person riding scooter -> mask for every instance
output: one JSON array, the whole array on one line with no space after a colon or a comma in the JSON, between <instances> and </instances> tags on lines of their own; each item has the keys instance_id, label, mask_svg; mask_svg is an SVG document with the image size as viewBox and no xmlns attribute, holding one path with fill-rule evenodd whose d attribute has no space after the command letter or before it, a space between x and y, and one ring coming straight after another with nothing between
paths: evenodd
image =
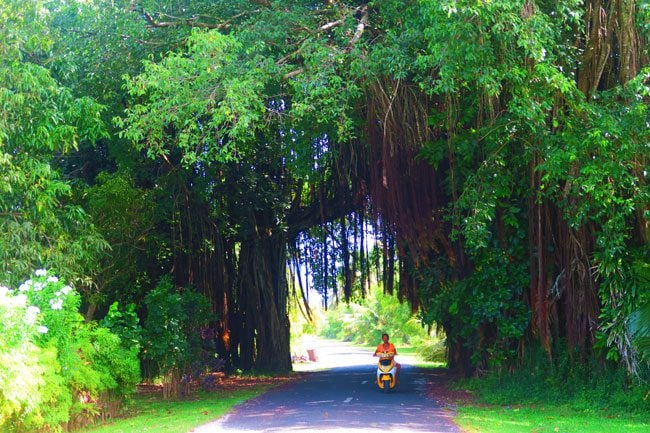
<instances>
[{"instance_id":1,"label":"person riding scooter","mask_svg":"<svg viewBox=\"0 0 650 433\"><path fill-rule=\"evenodd\" d=\"M378 345L375 352L373 356L377 357L379 353L385 352L392 353L394 357L397 353L394 344L389 342L389 335L386 333L382 333L382 343ZM401 366L398 362L395 363L398 375L400 370Z\"/></svg>"},{"instance_id":2,"label":"person riding scooter","mask_svg":"<svg viewBox=\"0 0 650 433\"><path fill-rule=\"evenodd\" d=\"M389 342L389 335L385 332L382 336L382 343L377 346L376 350L373 355L374 357L379 356L384 359L388 358L394 361L394 358L397 353L395 346ZM394 362L395 372L395 381L399 376L399 374L401 367L400 363Z\"/></svg>"}]
</instances>

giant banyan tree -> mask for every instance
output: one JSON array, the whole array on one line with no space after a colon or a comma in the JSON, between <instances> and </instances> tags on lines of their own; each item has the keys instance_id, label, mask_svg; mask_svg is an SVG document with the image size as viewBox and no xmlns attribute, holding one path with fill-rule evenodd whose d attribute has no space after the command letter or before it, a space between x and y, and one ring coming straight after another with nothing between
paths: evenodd
<instances>
[{"instance_id":1,"label":"giant banyan tree","mask_svg":"<svg viewBox=\"0 0 650 433\"><path fill-rule=\"evenodd\" d=\"M131 36L123 34L121 43L157 52L127 79L128 104L115 126L135 149L155 162L156 185L165 185L170 204L166 223L158 227L170 236L170 258L163 265L179 286L198 286L210 299L219 317L220 350L232 365L244 368L290 369L288 298L292 290L304 297L309 283L324 295L342 299L367 291L371 256L369 226L380 246L380 278L386 291L395 292L427 321L445 329L451 367L466 374L517 363L530 351L540 347L551 362L563 351L578 362L594 357L615 361L634 371L636 362L625 320L647 295L634 277L634 263L648 262L650 198L648 184L650 74L647 41L650 7L647 1L468 1L271 1L267 0L156 2L143 0L115 6L140 29ZM300 266L313 272L309 281L302 281Z\"/></svg>"},{"instance_id":2,"label":"giant banyan tree","mask_svg":"<svg viewBox=\"0 0 650 433\"><path fill-rule=\"evenodd\" d=\"M396 238L401 262L400 293L420 307L424 317L441 325L447 334L450 366L466 373L522 359L530 345L541 345L551 361L560 351L580 360L593 356L621 361L632 372L636 366L625 319L644 295L633 271L634 263L648 261L647 149L642 149L648 137L648 104L647 41L648 4L637 2L439 2L434 5L415 5L392 24L398 27L400 55L412 52L409 73L390 69L369 88L367 100L371 204Z\"/></svg>"},{"instance_id":3,"label":"giant banyan tree","mask_svg":"<svg viewBox=\"0 0 650 433\"><path fill-rule=\"evenodd\" d=\"M399 280L403 295L422 309L424 317L441 325L447 333L450 365L466 373L521 359L530 343L541 345L550 359L563 350L580 359L596 355L620 361L631 371L636 367L625 319L644 295L632 271L635 261L648 261L647 149L642 149L648 137L648 82L646 42L648 3L615 1L565 2L496 2L445 2L415 6L397 20L402 46L412 49L410 74L391 70L370 86L367 101L371 193L369 200L397 240L400 261L409 263Z\"/></svg>"}]
</instances>

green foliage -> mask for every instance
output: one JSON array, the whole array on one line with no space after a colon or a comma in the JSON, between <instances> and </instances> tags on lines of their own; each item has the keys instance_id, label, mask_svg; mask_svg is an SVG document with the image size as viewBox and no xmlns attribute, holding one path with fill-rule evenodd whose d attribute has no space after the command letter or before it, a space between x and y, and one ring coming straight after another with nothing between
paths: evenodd
<instances>
[{"instance_id":1,"label":"green foliage","mask_svg":"<svg viewBox=\"0 0 650 433\"><path fill-rule=\"evenodd\" d=\"M59 85L48 70L39 64L39 59L45 59L51 44L47 12L41 1L18 2L5 1L0 16L0 274L5 282L17 285L21 275L25 275L32 269L45 265L60 269L63 276L79 280L94 271L98 258L108 247L97 233L82 209L69 203L71 188L55 167L55 156L65 154L78 147L79 143L91 143L106 134L100 116L102 108L89 97L75 98L69 90Z\"/></svg>"},{"instance_id":2,"label":"green foliage","mask_svg":"<svg viewBox=\"0 0 650 433\"><path fill-rule=\"evenodd\" d=\"M167 374L174 370L185 370L192 361L199 359L201 349L200 328L214 318L208 301L204 296L189 289L176 291L169 276L162 278L156 288L147 294L144 301L147 308L147 313L143 328L143 360L149 362L151 370L147 372L150 377Z\"/></svg>"},{"instance_id":3,"label":"green foliage","mask_svg":"<svg viewBox=\"0 0 650 433\"><path fill-rule=\"evenodd\" d=\"M371 290L368 298L358 303L340 304L326 312L320 331L321 335L328 338L334 338L361 344L379 344L382 333L388 333L395 344L412 344L416 345L428 340L429 336L424 326L412 312L409 304L399 302L396 297L384 293L378 289Z\"/></svg>"},{"instance_id":4,"label":"green foliage","mask_svg":"<svg viewBox=\"0 0 650 433\"><path fill-rule=\"evenodd\" d=\"M138 357L140 350L139 345L131 343L109 329L99 326L87 328L88 333L86 337L91 344L85 353L90 353L86 358L98 373L99 378L97 392L109 390L112 395L120 397L134 393L137 385L140 381L140 362Z\"/></svg>"},{"instance_id":5,"label":"green foliage","mask_svg":"<svg viewBox=\"0 0 650 433\"><path fill-rule=\"evenodd\" d=\"M428 339L422 339L417 342L416 352L419 358L426 362L433 362L445 365L447 361L447 350L444 339L436 338L432 338Z\"/></svg>"},{"instance_id":6,"label":"green foliage","mask_svg":"<svg viewBox=\"0 0 650 433\"><path fill-rule=\"evenodd\" d=\"M155 228L164 218L166 202L156 195L156 190L138 187L129 173L122 171L110 174L105 172L98 174L93 185L83 190L83 205L92 219L96 229L111 246L110 251L103 255L95 280L96 284L84 293L86 301L101 305L105 305L115 300L122 302L142 302L144 288L149 286L152 276L148 275L149 263L164 254L163 236L156 232Z\"/></svg>"},{"instance_id":7,"label":"green foliage","mask_svg":"<svg viewBox=\"0 0 650 433\"><path fill-rule=\"evenodd\" d=\"M135 386L140 380L140 369L139 358L141 347L142 331L134 304L127 305L123 310L119 309L118 303L114 302L110 307L108 312L100 323L100 327L96 328L97 333L103 333L105 345L97 344L101 351L100 356L106 357L105 363L115 377L118 386L116 390L118 394L125 395L133 392ZM121 355L125 353L129 355L125 357Z\"/></svg>"},{"instance_id":8,"label":"green foliage","mask_svg":"<svg viewBox=\"0 0 650 433\"><path fill-rule=\"evenodd\" d=\"M0 357L4 361L0 363L0 426L4 431L15 432L33 431L46 428L52 431L60 431L62 423L69 421L75 414L96 412L95 402L105 403L112 399L120 399L135 390L135 385L139 380L138 347L123 343L119 336L93 322L85 323L79 314L80 296L75 290L44 270L38 270L33 278L21 284L17 291L3 287L0 290Z\"/></svg>"},{"instance_id":9,"label":"green foliage","mask_svg":"<svg viewBox=\"0 0 650 433\"><path fill-rule=\"evenodd\" d=\"M4 0L0 14L0 280L16 287L21 276L40 266L52 267L78 286L88 304L140 301L152 280L189 257L197 243L202 251L220 249L193 225L197 206L208 216L196 226L211 227L228 246L266 231L296 234L290 223L318 214L306 204L320 204L320 230L311 229L315 287L322 292L335 287L340 239L326 233L340 230L326 214L332 201L363 206L382 186L367 183L367 175L403 151L386 124L399 86L411 88L430 125L404 125L404 131L417 129L413 151L436 168L435 205L426 210L438 225L435 233L421 235L429 257L412 270L422 305L422 321L444 327L449 345L471 352L475 366L503 368L514 364L519 342L537 333L528 302L558 314L553 338L563 337L561 312L572 310L559 281L579 260L585 275L578 291L596 291L583 343L588 353L596 327L594 356L623 362L630 370L636 369L631 333L637 333L639 351L645 352L647 288L635 277L634 262L647 260L648 239L649 69L630 80L619 78L627 57L649 35L648 0L625 3L636 8L636 22L626 21L622 8L606 32L592 32L588 2L503 0L381 1L366 2L154 0L72 0L61 2ZM201 312L189 312L181 293L152 294L146 348L158 370L184 363L179 353L192 346ZM330 334L376 342L379 331L390 330L397 342L418 333L391 328L391 320L409 323L406 313L378 298L348 309L349 320L332 319ZM395 142L377 166L368 166L362 143L381 140ZM111 308L116 332L131 341L138 339L132 310L121 317ZM373 114L365 98L385 89L376 82L396 82L395 93L376 97L391 103ZM610 49L589 90L579 84L603 45ZM530 273L556 283L543 299L532 300ZM385 229L398 237L396 245L406 267L410 259L393 221L381 216ZM236 269L237 247L218 252L228 268ZM103 119L115 117L122 137L106 136ZM101 339L107 347L117 344L104 334L86 333L83 341ZM96 390L106 381L79 367ZM383 130L383 137L370 137L368 124ZM83 177L94 185L72 184L69 179ZM553 256L534 273L534 262ZM175 267L180 276L201 273ZM201 239L187 243L184 230ZM585 240L564 239L583 232ZM538 205L540 226L533 229ZM37 349L15 346L23 354ZM168 327L156 331L155 319Z\"/></svg>"},{"instance_id":10,"label":"green foliage","mask_svg":"<svg viewBox=\"0 0 650 433\"><path fill-rule=\"evenodd\" d=\"M106 328L118 336L119 336L123 343L130 346L139 348L142 336L142 329L139 323L139 319L135 311L135 304L129 304L122 310L120 310L118 302L113 302L110 306L105 318L100 322L101 326Z\"/></svg>"},{"instance_id":11,"label":"green foliage","mask_svg":"<svg viewBox=\"0 0 650 433\"><path fill-rule=\"evenodd\" d=\"M424 92L442 97L446 107L431 114L430 123L441 132L440 139L425 144L420 155L444 174L444 189L453 200L442 216L452 224L451 235L471 263L470 269L458 269L456 263L439 258L419 275L426 322L443 324L450 344L459 343L472 354L475 366L486 361L496 366L515 360L517 340L524 336L531 317L523 298L530 285L528 269L536 252L528 250L531 235L532 203L557 203L572 230L588 229L594 237L594 248L579 245L589 256L601 305L597 346L607 358L620 360L632 372L636 365L625 319L639 303L639 288L632 277L631 264L640 257L635 248L647 249L647 240L634 239L635 232L647 222L648 188L644 168L648 155L647 70L624 85L615 85L587 100L578 87L573 65L580 63L580 54L569 38L585 13L580 2L442 1L415 4L399 35L391 35L395 48L406 44L416 55L409 69ZM537 188L529 177L537 172L543 183ZM565 271L544 269L555 277ZM382 8L394 8L393 2L383 2Z\"/></svg>"},{"instance_id":12,"label":"green foliage","mask_svg":"<svg viewBox=\"0 0 650 433\"><path fill-rule=\"evenodd\" d=\"M640 261L635 264L633 274L638 287L640 288L640 307L632 313L629 319L629 325L636 347L643 358L650 364L650 264Z\"/></svg>"},{"instance_id":13,"label":"green foliage","mask_svg":"<svg viewBox=\"0 0 650 433\"><path fill-rule=\"evenodd\" d=\"M33 307L29 309L26 296L15 296L6 286L0 286L0 293L0 416L0 425L8 429L9 420L17 419L24 413L31 413L37 411L42 400L42 391L45 385L45 378L54 376L56 372L52 363L46 361L53 361L51 351L45 351L32 342L37 336L37 314Z\"/></svg>"},{"instance_id":14,"label":"green foliage","mask_svg":"<svg viewBox=\"0 0 650 433\"><path fill-rule=\"evenodd\" d=\"M312 33L310 29L340 18L336 9L328 7L315 11L311 2L294 2L281 8L253 9L251 2L219 2L208 6L217 9L222 17L233 16L232 20L241 22L233 32L208 31L193 29L183 48L169 53L160 60L154 58L144 63L144 70L140 75L128 77L126 88L134 101L124 116L116 117L116 123L126 137L153 157L169 156L179 149L184 165L191 166L198 162L225 162L247 159L267 145L257 142L262 134L271 133L272 141L282 141L282 154L291 173L295 173L301 178L319 176L318 170L323 164L314 165L314 158L325 160L330 151L323 145L329 141L346 140L354 135L355 121L350 112L362 92L343 66L358 53L351 53L346 49L347 39L340 31L353 29L353 20L344 20L335 26L334 37L328 32ZM202 8L200 1L187 6L187 14Z\"/></svg>"},{"instance_id":15,"label":"green foliage","mask_svg":"<svg viewBox=\"0 0 650 433\"><path fill-rule=\"evenodd\" d=\"M170 53L161 63L147 62L143 74L129 82L129 91L132 96L146 97L147 104L137 105L127 111L127 119L118 122L119 127L127 127L125 135L135 143L144 145L151 157L168 154L168 140L173 139L175 144L183 153L185 163L191 165L198 161L228 161L238 154L248 155L245 145L254 137L255 129L260 123L264 110L262 91L268 73L262 66L251 69L240 59L245 48L233 37L214 32L197 31L188 39L188 53ZM172 124L177 130L174 137L169 136L165 131ZM237 78L232 77L237 72Z\"/></svg>"},{"instance_id":16,"label":"green foliage","mask_svg":"<svg viewBox=\"0 0 650 433\"><path fill-rule=\"evenodd\" d=\"M632 274L632 264L646 253L630 247L634 237L634 223L638 209L646 208L650 193L644 173L637 163L640 154L647 156L647 145L650 135L647 125L650 115L646 101L650 93L646 82L649 71L645 70L629 83L598 95L599 103L583 104L580 109L581 118L566 118L564 129L548 141L552 144L540 169L543 173L544 194L559 203L569 224L575 228L585 224L596 225L593 258L594 269L599 281L599 295L601 303L600 328L602 332L599 336L607 348L607 358L622 361L633 372L635 361L626 320L638 305L642 291ZM619 104L621 100L630 101L624 105Z\"/></svg>"},{"instance_id":17,"label":"green foliage","mask_svg":"<svg viewBox=\"0 0 650 433\"><path fill-rule=\"evenodd\" d=\"M618 368L615 363L601 364L594 360L581 364L564 352L550 363L547 355L539 348L530 348L523 362L523 367L510 372L492 373L484 377L457 382L458 387L469 389L476 394L480 402L501 406L530 405L543 405L547 404L562 405L577 411L603 411L634 413L647 413L650 403L646 397L650 389L646 381L640 381L630 378L624 369ZM650 371L646 368L640 373L646 377Z\"/></svg>"},{"instance_id":18,"label":"green foliage","mask_svg":"<svg viewBox=\"0 0 650 433\"><path fill-rule=\"evenodd\" d=\"M646 359L650 359L650 302L643 305L631 315L630 323L632 334L635 338L636 345L641 355Z\"/></svg>"},{"instance_id":19,"label":"green foliage","mask_svg":"<svg viewBox=\"0 0 650 433\"><path fill-rule=\"evenodd\" d=\"M527 283L526 268L510 261L508 255L496 248L485 249L477 259L477 266L474 272L463 280L452 282L444 281L444 275L439 274L442 265L430 267L427 273L421 276L421 294L427 301L427 309L423 314L423 323L437 323L454 332L447 334L447 345L459 343L472 350L473 355L472 360L476 366L488 361L495 367L501 367L503 363L512 362L516 355L517 341L523 337L529 322L529 309L520 297ZM477 329L482 329L483 333L477 333Z\"/></svg>"}]
</instances>

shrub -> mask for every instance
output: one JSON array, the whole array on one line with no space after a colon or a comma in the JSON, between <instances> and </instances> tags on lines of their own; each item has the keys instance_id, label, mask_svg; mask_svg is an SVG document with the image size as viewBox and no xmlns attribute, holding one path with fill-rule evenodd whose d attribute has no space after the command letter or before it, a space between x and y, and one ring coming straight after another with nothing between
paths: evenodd
<instances>
[{"instance_id":1,"label":"shrub","mask_svg":"<svg viewBox=\"0 0 650 433\"><path fill-rule=\"evenodd\" d=\"M528 354L518 368L510 371L493 372L483 377L460 381L459 386L473 390L482 402L499 405L531 404L542 405L546 403L559 404L580 411L610 410L616 412L647 412L650 408L650 401L647 397L650 390L647 380L650 376L650 372L643 368L640 372L644 380L632 379L622 366L612 363L599 363L595 361L580 363L578 358L569 356L565 350L550 362L545 352L539 346L528 349Z\"/></svg>"},{"instance_id":2,"label":"shrub","mask_svg":"<svg viewBox=\"0 0 650 433\"><path fill-rule=\"evenodd\" d=\"M429 339L425 339L419 340L416 344L416 352L421 359L428 362L438 362L443 363L447 361L447 349L444 339L433 338Z\"/></svg>"},{"instance_id":3,"label":"shrub","mask_svg":"<svg viewBox=\"0 0 650 433\"><path fill-rule=\"evenodd\" d=\"M18 424L20 418L32 413L36 413L42 402L43 395L42 391L46 383L45 378L51 373L46 369L54 364L44 362L48 357L46 351L32 342L37 337L38 319L38 310L34 307L28 305L27 297L23 294L18 295L6 287L0 285L0 427L9 428L8 423Z\"/></svg>"},{"instance_id":4,"label":"shrub","mask_svg":"<svg viewBox=\"0 0 650 433\"><path fill-rule=\"evenodd\" d=\"M94 323L85 324L79 312L80 296L75 290L44 270L38 270L33 278L20 285L17 291L4 287L0 287L0 416L0 430L11 432L18 432L39 430L60 431L63 424L80 417L90 419L102 411L102 403L109 394L118 399L132 390L139 377L137 350L126 349L118 336Z\"/></svg>"},{"instance_id":5,"label":"shrub","mask_svg":"<svg viewBox=\"0 0 650 433\"><path fill-rule=\"evenodd\" d=\"M145 303L147 307L147 316L144 324L143 335L143 359L148 366L147 375L150 379L159 376L163 377L163 396L168 399L177 397L180 393L180 386L183 375L191 375L191 364L202 357L201 327L209 323L210 319L216 319L210 311L210 303L204 296L189 289L176 290L173 285L170 276L162 277L156 288L145 297Z\"/></svg>"}]
</instances>

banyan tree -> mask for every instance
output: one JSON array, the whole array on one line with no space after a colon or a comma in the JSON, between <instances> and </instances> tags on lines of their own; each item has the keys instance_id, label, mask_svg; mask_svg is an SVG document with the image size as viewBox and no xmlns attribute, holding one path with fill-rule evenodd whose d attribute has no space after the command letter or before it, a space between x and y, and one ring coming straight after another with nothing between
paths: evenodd
<instances>
[{"instance_id":1,"label":"banyan tree","mask_svg":"<svg viewBox=\"0 0 650 433\"><path fill-rule=\"evenodd\" d=\"M220 349L236 366L290 369L287 303L290 290L306 291L299 268L306 266L313 274L309 280L323 295L346 299L367 287L371 240L378 239L384 291L395 292L427 321L445 329L451 367L466 373L517 363L533 347L541 347L551 361L562 351L579 361L593 356L620 361L632 371L636 362L625 319L648 296L634 277L635 262L648 262L648 102L650 97L647 42L650 7L647 1L467 1L270 1L266 0L159 2L142 0L123 5L123 13L141 26L141 32L121 39L141 48L161 43L163 34L174 40L160 56L152 57L127 82L129 104L115 126L135 149L155 161L155 177L166 185L171 204L166 229L172 238L167 267L179 286L194 285L209 297L219 317Z\"/></svg>"}]
</instances>

